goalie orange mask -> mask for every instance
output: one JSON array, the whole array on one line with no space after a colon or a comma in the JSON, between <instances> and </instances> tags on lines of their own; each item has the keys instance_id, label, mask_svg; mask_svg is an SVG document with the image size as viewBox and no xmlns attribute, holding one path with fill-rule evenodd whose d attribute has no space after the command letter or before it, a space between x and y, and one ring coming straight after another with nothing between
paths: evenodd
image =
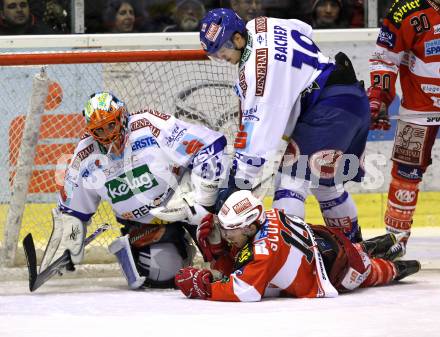
<instances>
[{"instance_id":1,"label":"goalie orange mask","mask_svg":"<svg viewBox=\"0 0 440 337\"><path fill-rule=\"evenodd\" d=\"M119 155L122 151L125 141L127 118L127 111L124 103L108 92L94 93L87 102L83 113L86 119L87 124L86 129L97 142L109 149L110 149L110 144L113 152Z\"/></svg>"}]
</instances>

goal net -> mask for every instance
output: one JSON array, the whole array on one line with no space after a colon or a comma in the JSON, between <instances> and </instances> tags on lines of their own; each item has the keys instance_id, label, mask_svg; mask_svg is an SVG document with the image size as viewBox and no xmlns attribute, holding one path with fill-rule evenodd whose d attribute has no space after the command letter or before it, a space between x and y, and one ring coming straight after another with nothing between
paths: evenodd
<instances>
[{"instance_id":1,"label":"goal net","mask_svg":"<svg viewBox=\"0 0 440 337\"><path fill-rule=\"evenodd\" d=\"M57 194L63 183L63 175L67 164L84 129L82 110L86 101L91 94L98 91L109 91L125 102L130 113L148 107L224 132L230 143L238 125L238 102L233 87L236 71L236 67L210 62L201 50L153 50L149 51L75 51L43 53L0 55L0 74L1 78L0 103L1 116L0 131L3 136L0 154L0 210L0 239L2 263L5 267L25 265L21 241L28 232L33 234L36 245L39 261L52 229L51 209L56 206ZM101 223L110 223L113 227L87 248L85 263L92 263L113 261L113 257L107 252L107 246L119 233L119 227L108 204L102 202L88 230L92 231Z\"/></svg>"}]
</instances>

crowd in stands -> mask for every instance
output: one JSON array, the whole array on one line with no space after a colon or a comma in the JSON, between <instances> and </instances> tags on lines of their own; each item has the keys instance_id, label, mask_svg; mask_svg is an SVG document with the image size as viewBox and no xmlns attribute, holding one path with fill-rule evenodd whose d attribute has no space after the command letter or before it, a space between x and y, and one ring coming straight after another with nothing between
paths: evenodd
<instances>
[{"instance_id":1,"label":"crowd in stands","mask_svg":"<svg viewBox=\"0 0 440 337\"><path fill-rule=\"evenodd\" d=\"M339 28L360 28L365 27L364 3L369 0L95 0L84 1L85 33L119 33L142 32L177 32L198 31L200 20L208 10L218 7L228 7L234 9L246 22L260 15L283 18L297 18L310 24L316 29ZM71 0L0 0L0 35L39 34L66 34L71 33ZM384 15L387 8L394 0L385 0L379 2L378 12Z\"/></svg>"}]
</instances>

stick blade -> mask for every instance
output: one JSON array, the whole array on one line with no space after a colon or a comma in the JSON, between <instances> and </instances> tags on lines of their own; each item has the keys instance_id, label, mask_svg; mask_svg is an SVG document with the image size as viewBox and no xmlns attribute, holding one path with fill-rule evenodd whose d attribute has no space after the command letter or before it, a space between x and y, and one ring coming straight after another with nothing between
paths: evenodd
<instances>
[{"instance_id":1,"label":"stick blade","mask_svg":"<svg viewBox=\"0 0 440 337\"><path fill-rule=\"evenodd\" d=\"M35 291L34 286L37 279L37 261L35 247L32 235L30 232L23 240L23 246L26 258L27 265L28 269L29 279L29 288L31 292Z\"/></svg>"}]
</instances>

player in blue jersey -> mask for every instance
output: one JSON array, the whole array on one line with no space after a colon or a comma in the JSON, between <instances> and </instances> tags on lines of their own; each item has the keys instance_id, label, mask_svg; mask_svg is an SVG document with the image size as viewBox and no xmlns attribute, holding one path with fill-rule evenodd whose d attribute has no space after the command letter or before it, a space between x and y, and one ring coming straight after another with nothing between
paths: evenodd
<instances>
[{"instance_id":1,"label":"player in blue jersey","mask_svg":"<svg viewBox=\"0 0 440 337\"><path fill-rule=\"evenodd\" d=\"M220 8L209 11L202 21L200 36L202 46L211 58L228 62L238 66L238 78L235 85L235 90L240 99L241 123L234 145L236 150L227 189L220 192L218 207L236 189L253 189L264 164L272 159L285 138L289 142L276 178L273 207L283 209L285 213L305 218L304 203L308 194L312 193L319 201L323 217L328 226L340 228L349 239L357 243L361 238L356 207L350 195L344 188L344 183L351 180L359 182L364 175L362 162L369 126L369 105L363 84L357 80L351 63L345 54L339 52L334 61L322 53L312 39L312 28L302 21L260 17L246 23L231 9Z\"/></svg>"}]
</instances>

